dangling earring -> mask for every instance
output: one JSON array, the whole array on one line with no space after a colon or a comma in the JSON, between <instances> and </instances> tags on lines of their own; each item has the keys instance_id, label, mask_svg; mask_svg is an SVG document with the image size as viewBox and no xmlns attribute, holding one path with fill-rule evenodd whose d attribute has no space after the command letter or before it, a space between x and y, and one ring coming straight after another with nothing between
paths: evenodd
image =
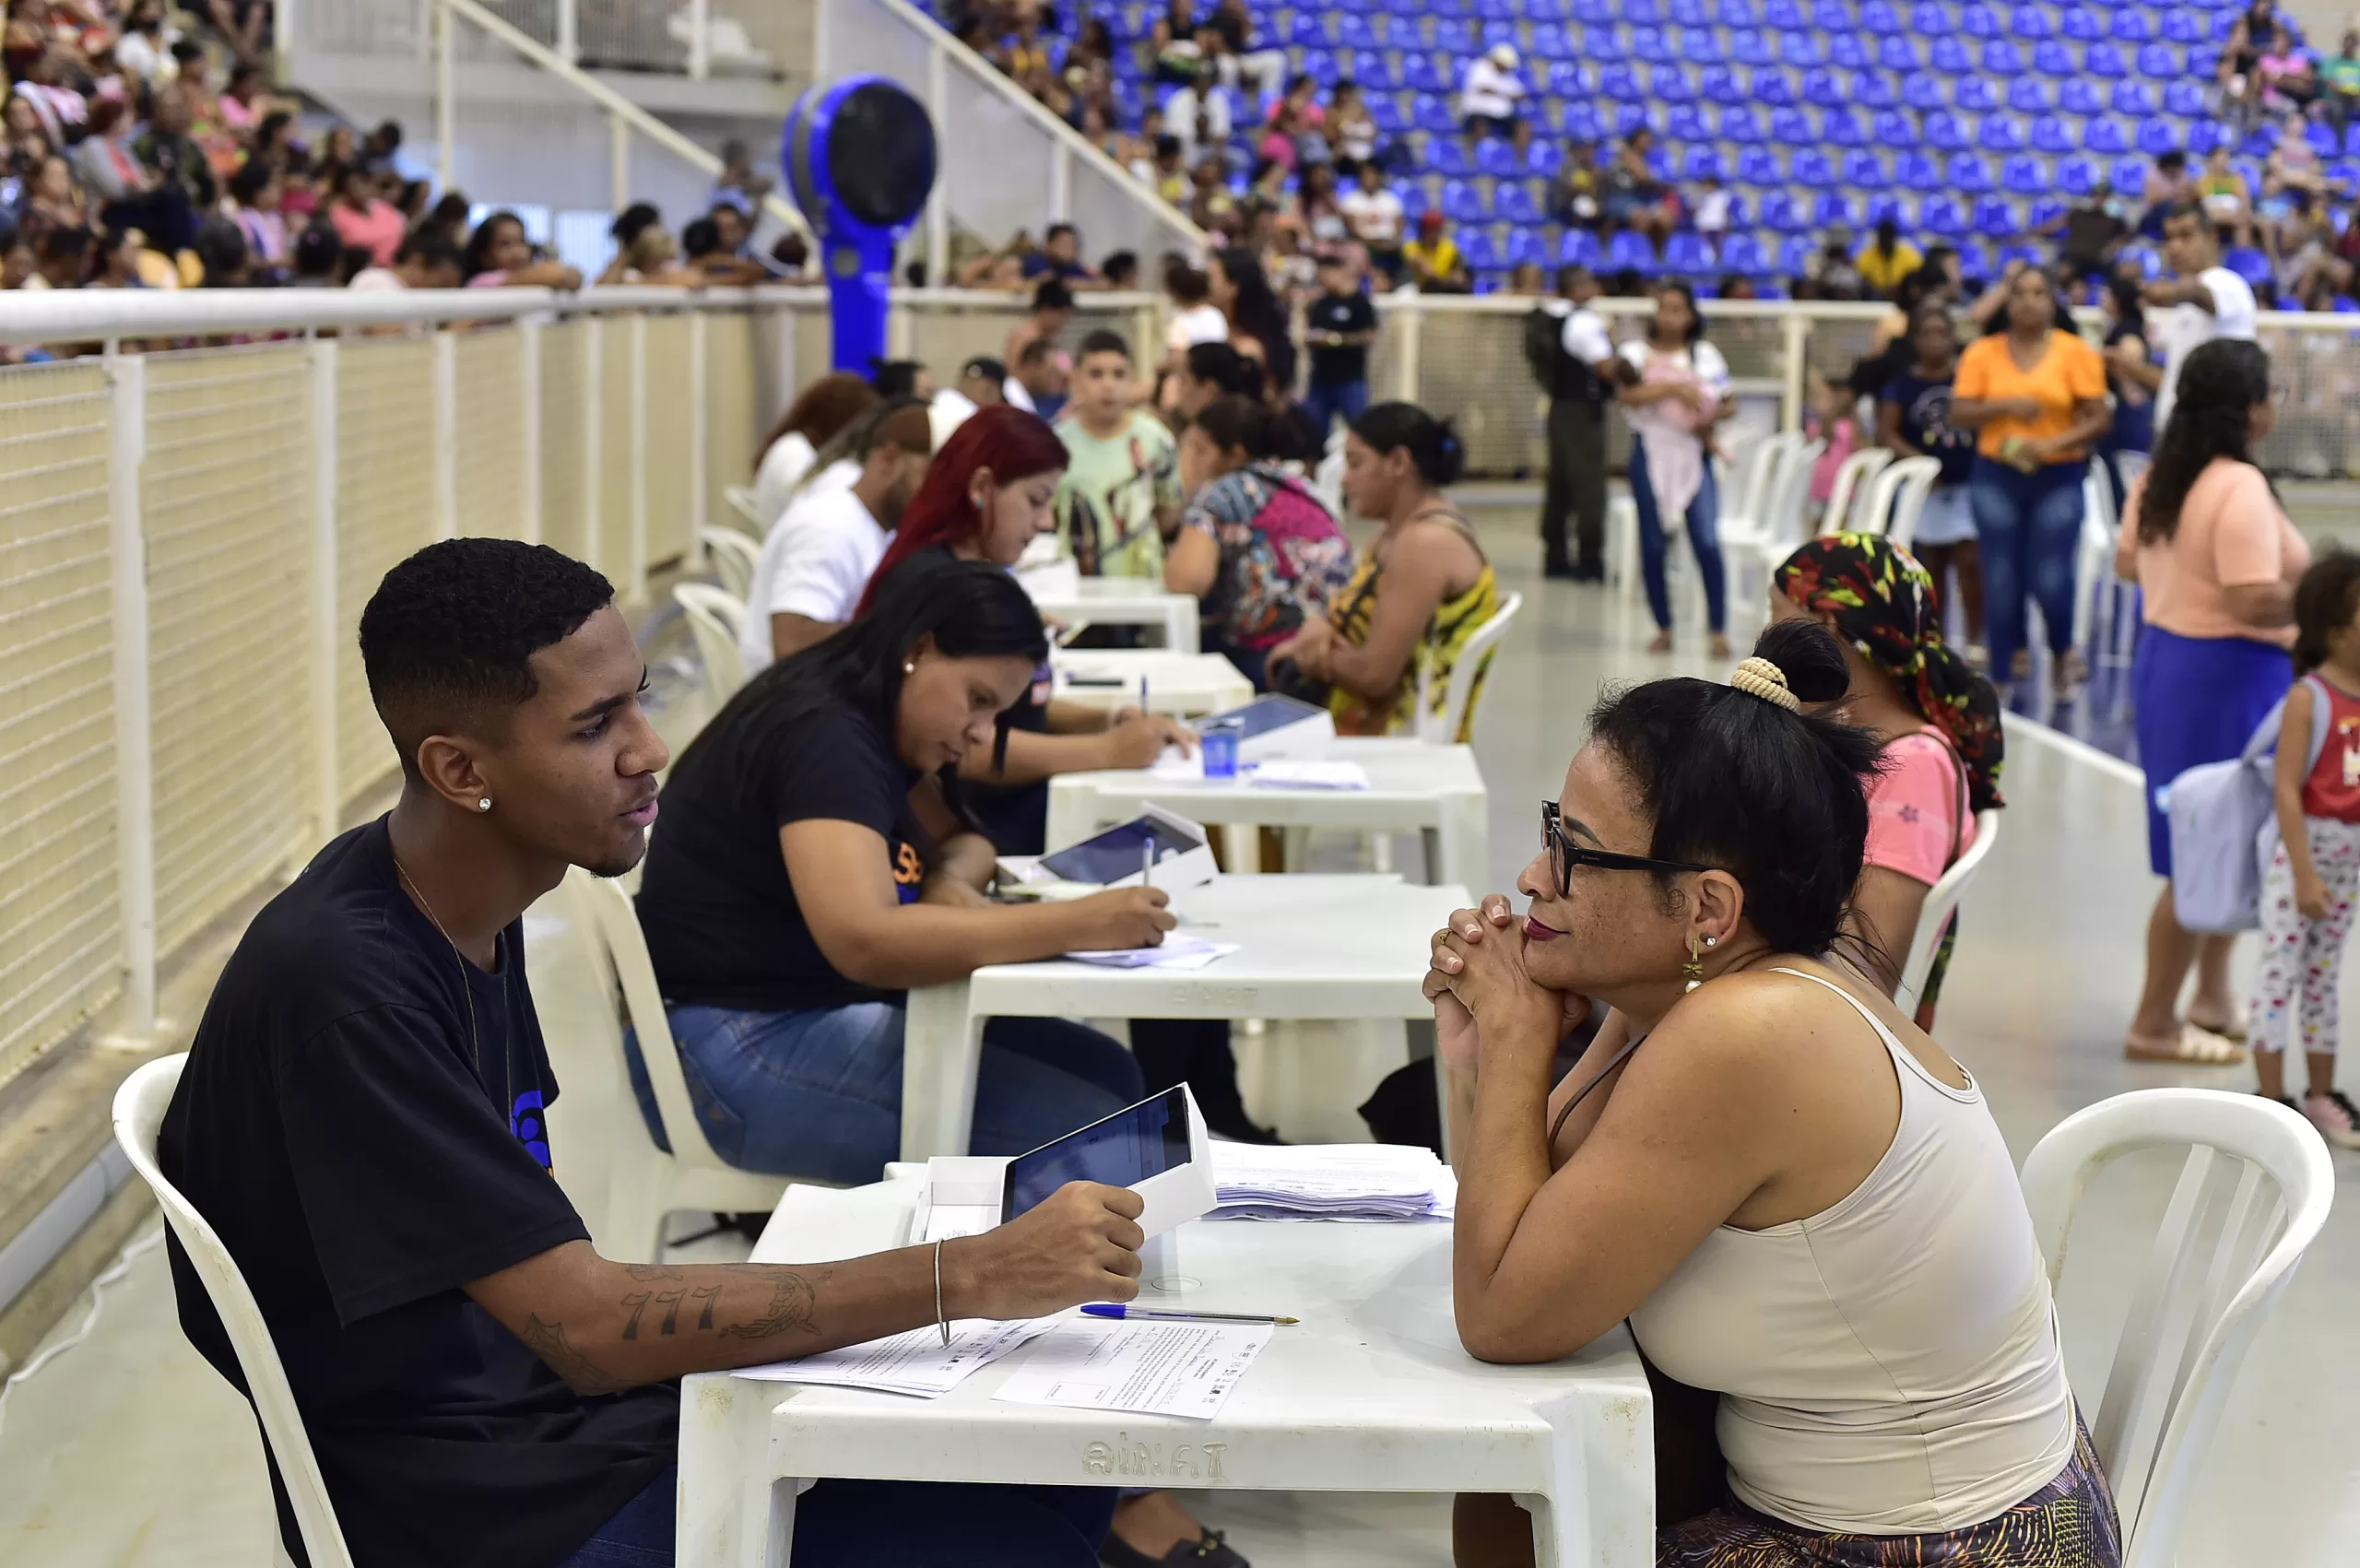
<instances>
[{"instance_id":1,"label":"dangling earring","mask_svg":"<svg viewBox=\"0 0 2360 1568\"><path fill-rule=\"evenodd\" d=\"M491 811L493 801L489 796L479 796L477 804L479 813Z\"/></svg>"},{"instance_id":2,"label":"dangling earring","mask_svg":"<svg viewBox=\"0 0 2360 1568\"><path fill-rule=\"evenodd\" d=\"M1698 937L1692 935L1689 940L1689 961L1682 965L1683 994L1698 989L1703 982L1703 971L1701 961L1701 953Z\"/></svg>"}]
</instances>

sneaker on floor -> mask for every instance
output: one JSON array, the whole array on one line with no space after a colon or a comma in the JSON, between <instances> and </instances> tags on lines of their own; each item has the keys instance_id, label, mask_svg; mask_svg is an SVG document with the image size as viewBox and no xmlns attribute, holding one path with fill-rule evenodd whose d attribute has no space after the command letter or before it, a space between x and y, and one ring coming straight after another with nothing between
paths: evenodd
<instances>
[{"instance_id":1,"label":"sneaker on floor","mask_svg":"<svg viewBox=\"0 0 2360 1568\"><path fill-rule=\"evenodd\" d=\"M1221 1533L1207 1527L1196 1542L1181 1541L1161 1558L1151 1558L1110 1532L1099 1550L1100 1562L1106 1568L1250 1568L1249 1562L1234 1550L1228 1547Z\"/></svg>"},{"instance_id":2,"label":"sneaker on floor","mask_svg":"<svg viewBox=\"0 0 2360 1568\"><path fill-rule=\"evenodd\" d=\"M2347 1149L2360 1149L2360 1112L2338 1091L2324 1094L2308 1094L2302 1102L2300 1111L2331 1146Z\"/></svg>"}]
</instances>

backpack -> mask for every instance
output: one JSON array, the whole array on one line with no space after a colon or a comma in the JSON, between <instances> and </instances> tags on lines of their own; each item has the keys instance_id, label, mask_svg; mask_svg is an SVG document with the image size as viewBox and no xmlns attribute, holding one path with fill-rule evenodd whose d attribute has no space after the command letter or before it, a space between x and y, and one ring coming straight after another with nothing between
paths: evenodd
<instances>
[{"instance_id":1,"label":"backpack","mask_svg":"<svg viewBox=\"0 0 2360 1568\"><path fill-rule=\"evenodd\" d=\"M1528 312L1523 323L1521 344L1523 356L1533 379L1552 400L1568 398L1602 402L1602 385L1594 370L1563 348L1565 316L1542 306Z\"/></svg>"},{"instance_id":2,"label":"backpack","mask_svg":"<svg viewBox=\"0 0 2360 1568\"><path fill-rule=\"evenodd\" d=\"M2260 722L2238 758L2188 768L2166 784L2161 804L2168 820L2174 906L2181 927L2196 933L2226 934L2259 928L2261 877L2277 842L2272 756L2283 717L2283 697ZM2315 676L2303 677L2315 689L2307 774L2323 751L2332 703L2327 689Z\"/></svg>"}]
</instances>

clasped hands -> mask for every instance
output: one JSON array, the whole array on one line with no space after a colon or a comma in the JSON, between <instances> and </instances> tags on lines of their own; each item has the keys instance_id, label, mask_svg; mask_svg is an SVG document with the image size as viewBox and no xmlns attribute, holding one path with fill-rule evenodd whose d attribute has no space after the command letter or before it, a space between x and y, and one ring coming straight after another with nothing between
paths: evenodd
<instances>
[{"instance_id":1,"label":"clasped hands","mask_svg":"<svg viewBox=\"0 0 2360 1568\"><path fill-rule=\"evenodd\" d=\"M1505 895L1488 894L1477 909L1457 909L1430 940L1430 968L1422 984L1422 994L1435 1005L1438 1051L1446 1067L1462 1070L1472 1067L1486 1039L1493 1049L1535 1049L1552 1055L1564 1032L1587 1016L1589 1003L1583 996L1550 988L1532 977L1527 966L1529 944Z\"/></svg>"}]
</instances>

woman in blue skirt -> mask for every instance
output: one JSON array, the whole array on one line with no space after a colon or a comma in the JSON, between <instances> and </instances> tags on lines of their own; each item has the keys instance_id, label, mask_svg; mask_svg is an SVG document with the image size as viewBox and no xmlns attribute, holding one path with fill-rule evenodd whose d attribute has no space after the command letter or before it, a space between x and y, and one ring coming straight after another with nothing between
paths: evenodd
<instances>
[{"instance_id":1,"label":"woman in blue skirt","mask_svg":"<svg viewBox=\"0 0 2360 1568\"><path fill-rule=\"evenodd\" d=\"M2184 364L2177 401L2155 444L2153 466L2130 494L2118 547L2117 572L2142 587L2144 627L2133 670L2137 740L2146 778L2151 864L2166 880L2148 924L2146 984L2126 1039L2127 1056L2223 1065L2242 1060L2243 1015L2229 989L2230 936L2190 934L2178 924L2172 896L2169 833L2163 801L2171 781L2190 767L2234 758L2290 685L2294 587L2310 556L2250 455L2272 426L2269 356L2253 341L2220 339L2198 347ZM2199 982L2185 1016L2178 1009L2179 994L2192 965Z\"/></svg>"}]
</instances>

